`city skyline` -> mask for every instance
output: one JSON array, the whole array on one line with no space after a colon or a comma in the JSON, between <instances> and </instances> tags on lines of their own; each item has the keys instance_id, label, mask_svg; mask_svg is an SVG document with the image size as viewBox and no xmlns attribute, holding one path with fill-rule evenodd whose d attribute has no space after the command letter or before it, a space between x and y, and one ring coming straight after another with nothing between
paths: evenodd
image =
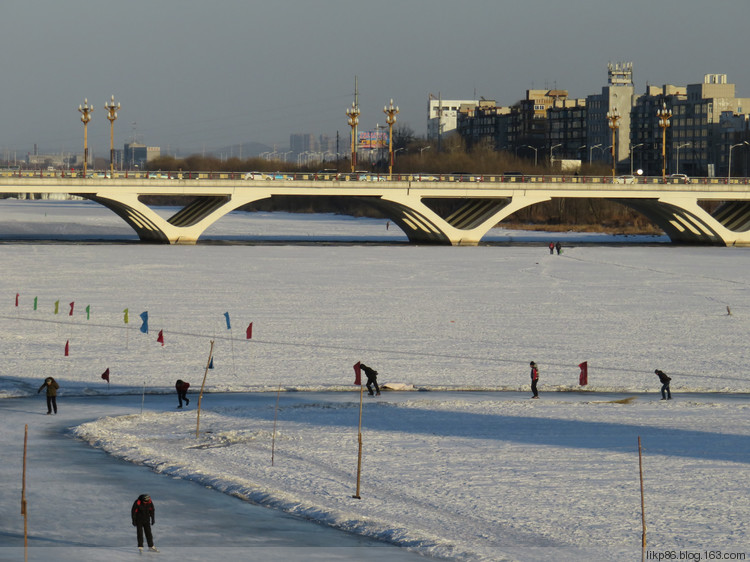
<instances>
[{"instance_id":1,"label":"city skyline","mask_svg":"<svg viewBox=\"0 0 750 562\"><path fill-rule=\"evenodd\" d=\"M526 89L561 88L578 98L597 93L607 82L607 62L633 61L636 95L650 85L698 83L706 73L726 73L740 96L750 96L750 80L740 53L743 28L750 6L745 0L724 0L712 6L692 0L663 0L658 6L639 0L620 6L602 6L592 0L576 0L563 6L548 0L500 5L486 0L472 0L459 4L438 0L383 1L374 5L353 5L340 0L286 0L279 5L249 5L238 0L224 0L218 5L170 0L153 3L137 0L126 5L75 0L62 4L46 0L27 2L9 0L0 27L6 75L0 112L0 150L30 152L36 144L43 152L82 151L83 129L77 108L86 97L95 109L88 127L89 145L100 156L109 151L109 124L103 104L113 95L122 106L114 126L116 148L133 139L168 153L188 154L255 142L286 147L292 134L339 135L346 147L350 133L345 112L354 99L354 81L358 77L361 131L385 124L384 106L392 99L400 108L397 124L425 135L429 94L449 99L491 99L508 106L523 98Z\"/></svg>"}]
</instances>

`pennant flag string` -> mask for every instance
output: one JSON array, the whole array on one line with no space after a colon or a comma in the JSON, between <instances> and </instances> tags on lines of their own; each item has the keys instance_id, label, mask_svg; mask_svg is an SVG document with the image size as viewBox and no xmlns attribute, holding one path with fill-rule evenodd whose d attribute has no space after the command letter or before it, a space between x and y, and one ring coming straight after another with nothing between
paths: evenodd
<instances>
[{"instance_id":1,"label":"pennant flag string","mask_svg":"<svg viewBox=\"0 0 750 562\"><path fill-rule=\"evenodd\" d=\"M139 315L142 320L142 325L140 329L141 332L147 334L149 330L148 325L148 313L149 312L145 311Z\"/></svg>"}]
</instances>

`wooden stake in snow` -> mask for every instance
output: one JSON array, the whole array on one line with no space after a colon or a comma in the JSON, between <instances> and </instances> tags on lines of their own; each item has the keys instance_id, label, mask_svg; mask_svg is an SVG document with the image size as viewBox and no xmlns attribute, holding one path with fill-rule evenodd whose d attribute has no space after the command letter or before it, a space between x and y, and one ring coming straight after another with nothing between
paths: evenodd
<instances>
[{"instance_id":1,"label":"wooden stake in snow","mask_svg":"<svg viewBox=\"0 0 750 562\"><path fill-rule=\"evenodd\" d=\"M277 393L277 399L275 409L273 429L272 446L272 455L271 459L272 467L274 464L275 440L276 432L277 416L278 408L280 393L281 386L280 384Z\"/></svg>"},{"instance_id":2,"label":"wooden stake in snow","mask_svg":"<svg viewBox=\"0 0 750 562\"><path fill-rule=\"evenodd\" d=\"M26 492L26 467L27 451L28 429L28 423L25 426L24 442L23 461L22 488L21 511L24 518L24 560L28 562L28 526L27 515Z\"/></svg>"},{"instance_id":3,"label":"wooden stake in snow","mask_svg":"<svg viewBox=\"0 0 750 562\"><path fill-rule=\"evenodd\" d=\"M214 340L210 340L210 349L209 354L199 395L197 414L196 434L196 438L199 438L200 417L201 406L204 389L208 371L211 363L214 344Z\"/></svg>"},{"instance_id":4,"label":"wooden stake in snow","mask_svg":"<svg viewBox=\"0 0 750 562\"><path fill-rule=\"evenodd\" d=\"M362 417L363 395L363 386L365 385L360 384L360 398L359 417L358 440L358 458L357 473L356 492L353 498L357 499L361 499L360 492L361 465L362 455Z\"/></svg>"},{"instance_id":5,"label":"wooden stake in snow","mask_svg":"<svg viewBox=\"0 0 750 562\"><path fill-rule=\"evenodd\" d=\"M639 435L638 437L639 465L640 480L641 500L642 522L642 559L644 555L646 548L646 529L645 510L644 493L643 476L642 459L642 455L641 440Z\"/></svg>"}]
</instances>

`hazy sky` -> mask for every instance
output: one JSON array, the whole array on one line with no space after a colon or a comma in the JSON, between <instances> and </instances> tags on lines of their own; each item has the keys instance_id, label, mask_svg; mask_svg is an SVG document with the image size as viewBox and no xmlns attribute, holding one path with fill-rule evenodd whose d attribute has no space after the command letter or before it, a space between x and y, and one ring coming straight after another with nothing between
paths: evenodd
<instances>
[{"instance_id":1,"label":"hazy sky","mask_svg":"<svg viewBox=\"0 0 750 562\"><path fill-rule=\"evenodd\" d=\"M140 142L182 154L255 141L286 148L291 133L341 134L342 152L349 143L345 110L353 101L355 75L359 77L360 130L385 124L384 106L392 97L401 110L397 121L424 135L428 96L441 94L444 99L470 99L480 95L508 106L524 97L526 89L558 87L579 98L598 92L606 85L608 62L632 61L637 94L648 85L699 83L705 73L725 73L737 87L737 96L750 97L749 46L750 0L452 0L275 0L264 2L248 0L2 0L0 15L0 51L2 58L2 103L0 107L0 149L26 154L36 142L43 151L81 150L84 133L77 108L86 98L96 106L89 128L89 144L98 155L109 154L109 126L103 106L113 93L122 106L115 127L115 144L118 148L135 134Z\"/></svg>"}]
</instances>

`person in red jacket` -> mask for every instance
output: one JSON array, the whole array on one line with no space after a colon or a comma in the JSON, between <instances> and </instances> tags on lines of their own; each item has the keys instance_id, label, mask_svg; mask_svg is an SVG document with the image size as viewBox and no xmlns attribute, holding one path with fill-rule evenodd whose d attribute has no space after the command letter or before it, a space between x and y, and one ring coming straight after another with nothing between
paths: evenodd
<instances>
[{"instance_id":1,"label":"person in red jacket","mask_svg":"<svg viewBox=\"0 0 750 562\"><path fill-rule=\"evenodd\" d=\"M147 494L142 494L137 498L132 507L131 512L132 525L137 527L137 538L139 551L143 549L143 537L145 533L147 543L151 551L159 552L155 546L151 530L151 525L155 524L155 508L150 496Z\"/></svg>"},{"instance_id":2,"label":"person in red jacket","mask_svg":"<svg viewBox=\"0 0 750 562\"><path fill-rule=\"evenodd\" d=\"M184 400L186 405L189 405L189 400L187 397L187 392L191 384L178 379L176 382L175 386L178 396L178 401L179 403L178 408L182 408L182 401Z\"/></svg>"},{"instance_id":3,"label":"person in red jacket","mask_svg":"<svg viewBox=\"0 0 750 562\"><path fill-rule=\"evenodd\" d=\"M539 377L539 373L538 368L534 361L530 361L531 373L530 372L531 379L531 389L533 394L532 398L537 399L539 398L537 387Z\"/></svg>"}]
</instances>

